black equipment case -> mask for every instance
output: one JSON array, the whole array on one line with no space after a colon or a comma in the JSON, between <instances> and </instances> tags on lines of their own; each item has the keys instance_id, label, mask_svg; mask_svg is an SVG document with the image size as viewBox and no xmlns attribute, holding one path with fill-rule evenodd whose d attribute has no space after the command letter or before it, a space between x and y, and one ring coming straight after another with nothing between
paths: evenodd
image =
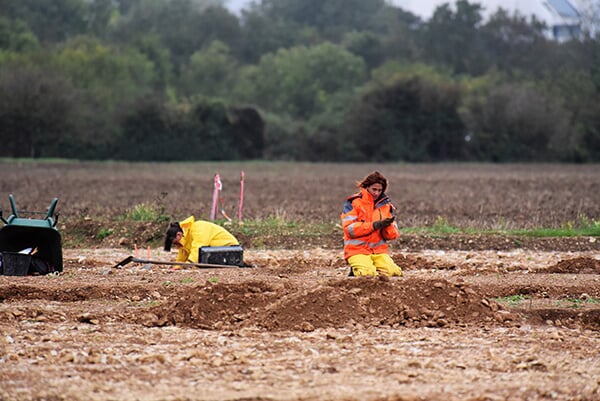
<instances>
[{"instance_id":1,"label":"black equipment case","mask_svg":"<svg viewBox=\"0 0 600 401\"><path fill-rule=\"evenodd\" d=\"M243 254L243 248L239 245L234 246L219 246L201 247L199 250L199 263L226 265L228 265L244 267Z\"/></svg>"}]
</instances>

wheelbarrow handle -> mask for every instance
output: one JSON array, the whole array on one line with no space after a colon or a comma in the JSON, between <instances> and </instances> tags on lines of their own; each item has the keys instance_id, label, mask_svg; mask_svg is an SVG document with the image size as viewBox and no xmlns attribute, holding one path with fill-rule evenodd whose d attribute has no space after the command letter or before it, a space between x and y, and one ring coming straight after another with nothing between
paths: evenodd
<instances>
[{"instance_id":1,"label":"wheelbarrow handle","mask_svg":"<svg viewBox=\"0 0 600 401\"><path fill-rule=\"evenodd\" d=\"M55 227L57 223L58 219L58 213L55 218L51 217L55 214L55 210L58 200L59 199L55 197L52 201L48 209L45 219L49 221L52 227Z\"/></svg>"},{"instance_id":2,"label":"wheelbarrow handle","mask_svg":"<svg viewBox=\"0 0 600 401\"><path fill-rule=\"evenodd\" d=\"M55 217L52 223L52 227L56 227L57 223L58 223L59 217L60 214L57 211L55 214Z\"/></svg>"},{"instance_id":3,"label":"wheelbarrow handle","mask_svg":"<svg viewBox=\"0 0 600 401\"><path fill-rule=\"evenodd\" d=\"M59 199L55 197L52 201L49 207L45 218L48 219L52 217L54 213L58 200Z\"/></svg>"},{"instance_id":4,"label":"wheelbarrow handle","mask_svg":"<svg viewBox=\"0 0 600 401\"><path fill-rule=\"evenodd\" d=\"M18 214L15 200L13 194L9 194L9 199L12 211L13 216L16 218L20 217L18 215Z\"/></svg>"}]
</instances>

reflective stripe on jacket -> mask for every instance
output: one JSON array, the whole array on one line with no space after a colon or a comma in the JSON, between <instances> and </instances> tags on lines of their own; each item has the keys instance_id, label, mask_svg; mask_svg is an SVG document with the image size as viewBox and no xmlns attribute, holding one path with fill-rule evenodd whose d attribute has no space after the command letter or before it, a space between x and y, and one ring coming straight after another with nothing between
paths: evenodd
<instances>
[{"instance_id":1,"label":"reflective stripe on jacket","mask_svg":"<svg viewBox=\"0 0 600 401\"><path fill-rule=\"evenodd\" d=\"M364 188L361 188L360 192L347 198L341 218L344 232L344 258L346 259L354 255L361 254L373 254L388 253L388 248L387 241L397 239L400 235L396 222L383 229L377 230L373 230L373 222L377 220L381 220L392 216L394 208L388 196L382 193L376 204L371 194Z\"/></svg>"},{"instance_id":2,"label":"reflective stripe on jacket","mask_svg":"<svg viewBox=\"0 0 600 401\"><path fill-rule=\"evenodd\" d=\"M195 217L191 216L179 223L183 231L183 237L181 241L183 248L180 248L175 262L189 262L198 263L199 255L199 248L205 246L225 246L240 245L235 237L224 228L216 224L206 221L195 221Z\"/></svg>"}]
</instances>

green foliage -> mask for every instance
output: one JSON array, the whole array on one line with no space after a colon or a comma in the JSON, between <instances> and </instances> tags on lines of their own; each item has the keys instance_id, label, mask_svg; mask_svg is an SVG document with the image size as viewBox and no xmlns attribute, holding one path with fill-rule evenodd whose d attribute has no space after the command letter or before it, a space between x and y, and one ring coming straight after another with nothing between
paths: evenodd
<instances>
[{"instance_id":1,"label":"green foliage","mask_svg":"<svg viewBox=\"0 0 600 401\"><path fill-rule=\"evenodd\" d=\"M600 300L596 298L590 297L586 294L582 294L582 296L578 298L572 297L567 297L558 301L557 302L558 306L561 306L566 303L568 307L573 308L580 308L588 304L596 304L600 303Z\"/></svg>"},{"instance_id":2,"label":"green foliage","mask_svg":"<svg viewBox=\"0 0 600 401\"><path fill-rule=\"evenodd\" d=\"M251 107L228 108L222 101L201 98L195 100L193 104L180 108L166 107L158 98L138 99L131 109L126 110L122 118L123 135L118 145L119 150L113 157L134 160L161 160L165 161L182 160L220 160L244 158L259 158L262 154L264 143L264 123L259 113Z\"/></svg>"},{"instance_id":3,"label":"green foliage","mask_svg":"<svg viewBox=\"0 0 600 401\"><path fill-rule=\"evenodd\" d=\"M531 297L527 295L517 294L515 295L495 298L494 300L500 303L506 304L511 307L516 307L520 306L522 302L526 300L530 300L531 302Z\"/></svg>"},{"instance_id":4,"label":"green foliage","mask_svg":"<svg viewBox=\"0 0 600 401\"><path fill-rule=\"evenodd\" d=\"M172 62L177 71L186 64L192 54L214 40L219 40L234 48L240 39L240 30L239 23L236 17L221 6L209 1L179 0L162 1L158 0L139 0L129 11L125 17L121 19L115 30L115 36L127 42L133 42L140 32L153 33L160 37L160 42L169 50Z\"/></svg>"},{"instance_id":5,"label":"green foliage","mask_svg":"<svg viewBox=\"0 0 600 401\"><path fill-rule=\"evenodd\" d=\"M381 36L369 31L364 32L352 31L344 36L342 43L345 49L362 58L365 62L367 66L371 68L379 65L383 61L385 57L382 40Z\"/></svg>"},{"instance_id":6,"label":"green foliage","mask_svg":"<svg viewBox=\"0 0 600 401\"><path fill-rule=\"evenodd\" d=\"M141 203L126 211L122 218L124 220L129 220L141 222L156 222L160 223L169 221L171 217L164 213L164 207L159 206L154 203Z\"/></svg>"},{"instance_id":7,"label":"green foliage","mask_svg":"<svg viewBox=\"0 0 600 401\"><path fill-rule=\"evenodd\" d=\"M366 74L364 62L359 58L340 47L330 43L325 43L320 45L309 47L300 46L289 49L282 49L273 54L269 54L262 57L260 62L256 68L245 70L243 77L237 92L241 98L247 101L254 100L263 108L271 112L298 117L305 117L322 110L329 97L336 92L349 90L364 81Z\"/></svg>"},{"instance_id":8,"label":"green foliage","mask_svg":"<svg viewBox=\"0 0 600 401\"><path fill-rule=\"evenodd\" d=\"M107 38L115 27L120 15L118 7L118 2L114 2L110 0L95 0L88 2L87 15L87 33L102 38Z\"/></svg>"},{"instance_id":9,"label":"green foliage","mask_svg":"<svg viewBox=\"0 0 600 401\"><path fill-rule=\"evenodd\" d=\"M241 235L258 239L263 236L280 236L289 235L316 236L331 232L334 226L333 223L310 224L299 221L291 221L286 217L284 212L279 212L274 215L268 216L262 219L255 219L246 221L242 224L238 224L228 228L234 235L239 233Z\"/></svg>"},{"instance_id":10,"label":"green foliage","mask_svg":"<svg viewBox=\"0 0 600 401\"><path fill-rule=\"evenodd\" d=\"M170 52L161 42L159 37L155 34L149 34L140 36L133 42L133 46L150 61L153 65L154 72L152 82L153 88L159 93L163 93L168 89L172 79L173 73L173 69Z\"/></svg>"},{"instance_id":11,"label":"green foliage","mask_svg":"<svg viewBox=\"0 0 600 401\"><path fill-rule=\"evenodd\" d=\"M225 159L231 143L231 128L228 124L227 110L224 102L201 98L196 101L188 115L191 131L189 137L195 136L195 143L198 145L193 147L200 153L200 158L206 160L220 160Z\"/></svg>"},{"instance_id":12,"label":"green foliage","mask_svg":"<svg viewBox=\"0 0 600 401\"><path fill-rule=\"evenodd\" d=\"M348 151L347 158L351 160L366 161L416 161L433 160L438 161L460 159L464 154L464 127L458 113L458 107L460 100L460 89L452 84L434 83L414 77L396 81L390 84L371 89L365 93L349 114L343 128L346 143L353 144L355 148Z\"/></svg>"},{"instance_id":13,"label":"green foliage","mask_svg":"<svg viewBox=\"0 0 600 401\"><path fill-rule=\"evenodd\" d=\"M230 49L237 49L241 40L241 32L240 23L237 17L220 4L210 4L210 1L203 1L207 6L202 12L199 20L194 22L203 30L198 34L203 40L203 47L207 47L212 43L216 41L222 43ZM223 1L213 1L213 3L223 3Z\"/></svg>"},{"instance_id":14,"label":"green foliage","mask_svg":"<svg viewBox=\"0 0 600 401\"><path fill-rule=\"evenodd\" d=\"M101 44L97 39L90 37L79 37L66 43L60 52L56 61L57 65L76 87L90 92L96 100L107 107L114 107L129 99L144 96L151 93L152 84L155 80L153 64L137 50L132 48L117 49Z\"/></svg>"},{"instance_id":15,"label":"green foliage","mask_svg":"<svg viewBox=\"0 0 600 401\"><path fill-rule=\"evenodd\" d=\"M349 149L353 145L345 142L345 136L342 131L345 119L349 112L354 101L354 94L347 92L341 92L332 96L325 106L323 112L311 118L303 128L306 134L295 137L303 142L295 146L295 149L298 155L297 158L302 160L317 161L328 160L332 161L347 160Z\"/></svg>"},{"instance_id":16,"label":"green foliage","mask_svg":"<svg viewBox=\"0 0 600 401\"><path fill-rule=\"evenodd\" d=\"M41 157L60 156L59 144L62 138L75 130L77 125L76 114L80 106L77 93L70 83L61 75L53 71L34 66L26 58L20 57L16 61L6 63L0 71L0 141L3 145L0 149L0 156L19 157Z\"/></svg>"},{"instance_id":17,"label":"green foliage","mask_svg":"<svg viewBox=\"0 0 600 401\"><path fill-rule=\"evenodd\" d=\"M238 50L240 61L250 64L254 64L258 62L263 55L276 52L279 48L289 48L310 43L305 29L295 23L278 18L270 18L254 8L245 12L241 29L241 37L239 50Z\"/></svg>"},{"instance_id":18,"label":"green foliage","mask_svg":"<svg viewBox=\"0 0 600 401\"><path fill-rule=\"evenodd\" d=\"M538 237L566 237L585 236L596 237L600 236L600 220L591 220L586 215L580 214L576 221L570 221L566 222L559 228L538 228L530 230L514 230L510 232L511 234Z\"/></svg>"},{"instance_id":19,"label":"green foliage","mask_svg":"<svg viewBox=\"0 0 600 401\"><path fill-rule=\"evenodd\" d=\"M225 103L221 101L201 98L196 101L187 116L187 136L191 139L189 144L198 143L191 149L198 153L188 159L193 160L199 158L205 160L219 160L249 158L261 156L264 143L263 133L264 127L262 118L254 108L246 108L228 109Z\"/></svg>"},{"instance_id":20,"label":"green foliage","mask_svg":"<svg viewBox=\"0 0 600 401\"><path fill-rule=\"evenodd\" d=\"M381 0L305 0L301 1L291 0L263 0L260 6L261 10L270 17L274 19L280 18L287 21L292 21L297 24L314 27L328 39L339 39L342 32L346 32L353 29L358 30L371 29L378 25L378 17L384 14L385 1Z\"/></svg>"},{"instance_id":21,"label":"green foliage","mask_svg":"<svg viewBox=\"0 0 600 401\"><path fill-rule=\"evenodd\" d=\"M578 58L569 57L576 66L562 66L546 72L537 84L539 88L561 102L563 108L568 111L570 118L570 129L564 132L562 136L558 136L552 143L553 148L557 150L561 160L578 162L583 161L597 160L600 153L600 87L598 83L598 71L600 67L600 44L592 42L586 42L576 46L580 49Z\"/></svg>"},{"instance_id":22,"label":"green foliage","mask_svg":"<svg viewBox=\"0 0 600 401\"><path fill-rule=\"evenodd\" d=\"M113 234L114 230L112 229L108 229L102 228L104 229L100 229L97 235L98 240L102 240Z\"/></svg>"},{"instance_id":23,"label":"green foliage","mask_svg":"<svg viewBox=\"0 0 600 401\"><path fill-rule=\"evenodd\" d=\"M5 17L0 17L0 49L3 49L18 52L31 52L39 49L39 43L37 38L24 21L20 20L16 20L12 21Z\"/></svg>"},{"instance_id":24,"label":"green foliage","mask_svg":"<svg viewBox=\"0 0 600 401\"><path fill-rule=\"evenodd\" d=\"M485 55L487 63L501 71L511 71L517 69L533 71L541 71L547 68L548 61L544 58L546 39L544 35L545 24L533 18L529 22L525 16L517 14L510 16L507 11L499 8L480 29L481 39L486 50Z\"/></svg>"},{"instance_id":25,"label":"green foliage","mask_svg":"<svg viewBox=\"0 0 600 401\"><path fill-rule=\"evenodd\" d=\"M570 229L574 228L587 229L596 229L600 228L600 220L593 220L583 213L579 213L575 222L569 222L565 225Z\"/></svg>"},{"instance_id":26,"label":"green foliage","mask_svg":"<svg viewBox=\"0 0 600 401\"><path fill-rule=\"evenodd\" d=\"M583 216L579 218L577 222L566 222L559 228L541 228L541 227L529 229L484 229L476 227L456 227L451 225L445 218L438 216L433 224L427 227L409 227L399 228L403 232L410 233L433 234L457 234L461 233L483 235L501 235L513 237L513 242L515 246L522 247L522 240L515 237L600 237L600 221L592 220L587 220Z\"/></svg>"},{"instance_id":27,"label":"green foliage","mask_svg":"<svg viewBox=\"0 0 600 401\"><path fill-rule=\"evenodd\" d=\"M265 134L265 148L264 157L270 160L299 160L303 158L303 140L305 133L305 124L288 116L282 116L268 112L265 116L266 125Z\"/></svg>"},{"instance_id":28,"label":"green foliage","mask_svg":"<svg viewBox=\"0 0 600 401\"><path fill-rule=\"evenodd\" d=\"M207 97L225 97L229 95L235 74L235 61L230 54L230 50L228 46L222 42L218 41L214 41L205 48L194 53L191 57L189 64L184 67L181 76L179 85L180 93L186 96L192 96L199 93Z\"/></svg>"},{"instance_id":29,"label":"green foliage","mask_svg":"<svg viewBox=\"0 0 600 401\"><path fill-rule=\"evenodd\" d=\"M398 81L407 79L418 78L425 82L440 84L448 84L454 81L449 71L443 69L435 66L422 63L411 63L401 62L397 60L388 60L377 68L373 69L371 73L372 77L372 83L373 87L391 85Z\"/></svg>"},{"instance_id":30,"label":"green foliage","mask_svg":"<svg viewBox=\"0 0 600 401\"><path fill-rule=\"evenodd\" d=\"M467 106L464 115L470 133L469 138L469 152L477 159L490 159L496 161L506 162L524 160L557 160L557 153L567 154L573 151L560 138L569 137L571 129L570 125L571 115L559 104L551 98L533 89L521 86L506 85L493 88L486 98L474 100Z\"/></svg>"},{"instance_id":31,"label":"green foliage","mask_svg":"<svg viewBox=\"0 0 600 401\"><path fill-rule=\"evenodd\" d=\"M252 3L239 17L226 10L224 0L0 0L0 95L1 156L67 157L71 158L147 160L212 160L260 158L341 161L434 160L537 161L599 162L600 156L600 41L586 31L583 39L561 43L547 39L545 26L540 20L499 10L484 22L481 4L460 0L439 6L427 22L383 0L263 0ZM27 91L39 95L25 99ZM6 80L11 73L15 82Z\"/></svg>"},{"instance_id":32,"label":"green foliage","mask_svg":"<svg viewBox=\"0 0 600 401\"><path fill-rule=\"evenodd\" d=\"M254 107L246 106L240 106L227 109L228 122L231 126L231 143L228 149L235 150L235 156L241 159L258 159L262 157L266 145L265 136L265 122L262 115Z\"/></svg>"},{"instance_id":33,"label":"green foliage","mask_svg":"<svg viewBox=\"0 0 600 401\"><path fill-rule=\"evenodd\" d=\"M47 43L54 43L66 40L67 38L84 33L87 26L86 20L88 15L88 2L84 0L55 0L48 2L33 0L20 0L16 1L6 1L0 4L0 13L5 16L11 19L24 21L34 33L36 37Z\"/></svg>"},{"instance_id":34,"label":"green foliage","mask_svg":"<svg viewBox=\"0 0 600 401\"><path fill-rule=\"evenodd\" d=\"M129 107L124 110L120 117L120 124L122 128L122 136L117 146L118 151L113 157L118 159L135 160L175 160L179 158L184 160L191 156L187 153L192 150L179 133L179 127L185 123L182 112L167 107L156 97L138 99Z\"/></svg>"},{"instance_id":35,"label":"green foliage","mask_svg":"<svg viewBox=\"0 0 600 401\"><path fill-rule=\"evenodd\" d=\"M439 233L456 233L460 231L460 230L456 228L451 226L448 222L447 219L440 216L438 216L435 221L432 227L432 230Z\"/></svg>"},{"instance_id":36,"label":"green foliage","mask_svg":"<svg viewBox=\"0 0 600 401\"><path fill-rule=\"evenodd\" d=\"M482 53L483 47L478 28L482 20L482 5L475 3L470 3L466 0L456 0L455 5L456 12L452 10L449 2L437 7L423 36L425 57L437 64L449 67L456 74L471 74L475 75L486 71L483 62L486 56Z\"/></svg>"}]
</instances>

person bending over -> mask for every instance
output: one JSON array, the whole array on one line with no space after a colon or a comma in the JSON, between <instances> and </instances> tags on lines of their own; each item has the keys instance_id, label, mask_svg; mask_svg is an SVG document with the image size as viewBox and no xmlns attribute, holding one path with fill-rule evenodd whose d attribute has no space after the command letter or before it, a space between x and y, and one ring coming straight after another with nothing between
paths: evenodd
<instances>
[{"instance_id":1,"label":"person bending over","mask_svg":"<svg viewBox=\"0 0 600 401\"><path fill-rule=\"evenodd\" d=\"M198 263L199 255L199 248L209 246L232 246L239 245L239 241L230 233L224 228L216 224L206 221L200 220L196 221L193 215L182 221L171 223L166 233L164 247L164 251L170 251L172 246L178 247L178 253L176 258L176 262L185 262Z\"/></svg>"},{"instance_id":2,"label":"person bending over","mask_svg":"<svg viewBox=\"0 0 600 401\"><path fill-rule=\"evenodd\" d=\"M341 217L344 234L344 257L351 267L349 276L376 276L380 274L388 276L402 276L402 269L389 257L388 241L399 238L400 234L394 216L395 209L389 197L385 193L389 182L379 171L374 171L356 184L360 191L347 198Z\"/></svg>"}]
</instances>

